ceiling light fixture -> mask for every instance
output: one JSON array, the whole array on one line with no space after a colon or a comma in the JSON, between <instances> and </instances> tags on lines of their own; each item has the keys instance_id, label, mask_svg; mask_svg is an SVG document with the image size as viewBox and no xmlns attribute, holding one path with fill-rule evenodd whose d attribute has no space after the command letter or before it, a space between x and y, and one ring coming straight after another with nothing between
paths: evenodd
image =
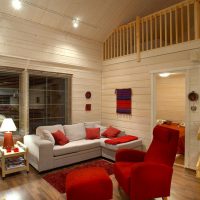
<instances>
[{"instance_id":1,"label":"ceiling light fixture","mask_svg":"<svg viewBox=\"0 0 200 200\"><path fill-rule=\"evenodd\" d=\"M162 77L169 77L170 75L170 73L159 73L159 76Z\"/></svg>"},{"instance_id":2,"label":"ceiling light fixture","mask_svg":"<svg viewBox=\"0 0 200 200\"><path fill-rule=\"evenodd\" d=\"M20 10L22 6L22 2L19 0L12 0L12 5L14 9L19 10Z\"/></svg>"},{"instance_id":3,"label":"ceiling light fixture","mask_svg":"<svg viewBox=\"0 0 200 200\"><path fill-rule=\"evenodd\" d=\"M74 28L78 28L80 20L78 18L74 18L72 21L73 26Z\"/></svg>"}]
</instances>

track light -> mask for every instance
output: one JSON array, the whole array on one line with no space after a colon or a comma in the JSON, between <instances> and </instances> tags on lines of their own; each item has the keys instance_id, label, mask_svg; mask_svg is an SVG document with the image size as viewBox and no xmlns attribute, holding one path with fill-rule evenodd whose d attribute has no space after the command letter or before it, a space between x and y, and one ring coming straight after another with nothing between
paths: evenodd
<instances>
[{"instance_id":1,"label":"track light","mask_svg":"<svg viewBox=\"0 0 200 200\"><path fill-rule=\"evenodd\" d=\"M78 18L74 18L72 21L72 23L74 28L78 28L79 24L79 22L80 22Z\"/></svg>"},{"instance_id":2,"label":"track light","mask_svg":"<svg viewBox=\"0 0 200 200\"><path fill-rule=\"evenodd\" d=\"M22 4L21 0L12 0L12 5L14 9L19 10L21 9L22 5Z\"/></svg>"}]
</instances>

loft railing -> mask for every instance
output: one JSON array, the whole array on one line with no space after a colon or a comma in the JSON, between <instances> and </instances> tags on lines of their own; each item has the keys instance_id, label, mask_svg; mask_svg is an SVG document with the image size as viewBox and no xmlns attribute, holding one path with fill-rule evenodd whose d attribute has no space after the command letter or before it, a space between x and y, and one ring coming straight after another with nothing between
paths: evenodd
<instances>
[{"instance_id":1,"label":"loft railing","mask_svg":"<svg viewBox=\"0 0 200 200\"><path fill-rule=\"evenodd\" d=\"M140 52L141 52L171 45L185 42L193 40L200 38L200 0L187 0L177 4L144 17L137 17L136 20L125 25L123 25L115 29L105 41L103 47L103 59L106 60L114 58L131 54L137 54L137 60L140 61Z\"/></svg>"}]
</instances>

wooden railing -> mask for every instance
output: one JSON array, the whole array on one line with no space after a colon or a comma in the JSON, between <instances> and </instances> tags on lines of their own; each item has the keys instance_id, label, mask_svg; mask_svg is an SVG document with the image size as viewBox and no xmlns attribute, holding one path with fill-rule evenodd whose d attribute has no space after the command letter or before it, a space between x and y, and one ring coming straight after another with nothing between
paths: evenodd
<instances>
[{"instance_id":1,"label":"wooden railing","mask_svg":"<svg viewBox=\"0 0 200 200\"><path fill-rule=\"evenodd\" d=\"M136 53L138 62L140 59L140 52L154 49L184 42L194 40L200 38L200 0L187 0L147 16L141 18L137 17L135 21L128 23L130 24L123 25L114 30L104 43L103 50L103 59L105 60L127 55Z\"/></svg>"}]
</instances>

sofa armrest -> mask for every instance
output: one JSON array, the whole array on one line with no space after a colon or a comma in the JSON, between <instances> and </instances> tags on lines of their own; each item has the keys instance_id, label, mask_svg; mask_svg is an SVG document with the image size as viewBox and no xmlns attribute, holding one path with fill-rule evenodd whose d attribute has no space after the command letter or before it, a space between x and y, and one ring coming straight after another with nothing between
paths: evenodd
<instances>
[{"instance_id":1,"label":"sofa armrest","mask_svg":"<svg viewBox=\"0 0 200 200\"><path fill-rule=\"evenodd\" d=\"M131 162L140 162L144 161L144 157L146 153L146 152L141 151L132 149L121 149L117 150L115 159L117 163L118 162L124 161Z\"/></svg>"},{"instance_id":2,"label":"sofa armrest","mask_svg":"<svg viewBox=\"0 0 200 200\"><path fill-rule=\"evenodd\" d=\"M151 199L155 197L165 197L170 196L171 179L172 179L173 168L169 166L163 164L153 163L144 162L140 163L137 163L132 167L131 172L131 190L130 188L131 194L131 199ZM145 192L142 191L147 191Z\"/></svg>"},{"instance_id":3,"label":"sofa armrest","mask_svg":"<svg viewBox=\"0 0 200 200\"><path fill-rule=\"evenodd\" d=\"M28 147L29 151L30 158L30 162L33 166L37 168L38 171L42 171L47 170L53 168L53 144L49 141L40 139L40 137L36 135L28 135L24 136L24 144Z\"/></svg>"}]
</instances>

